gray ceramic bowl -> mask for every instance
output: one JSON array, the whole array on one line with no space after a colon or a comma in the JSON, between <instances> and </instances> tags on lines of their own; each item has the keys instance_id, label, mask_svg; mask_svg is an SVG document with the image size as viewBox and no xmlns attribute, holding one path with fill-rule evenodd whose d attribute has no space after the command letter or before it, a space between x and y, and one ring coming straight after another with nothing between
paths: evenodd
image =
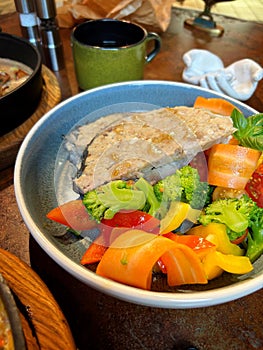
<instances>
[{"instance_id":1,"label":"gray ceramic bowl","mask_svg":"<svg viewBox=\"0 0 263 350\"><path fill-rule=\"evenodd\" d=\"M64 242L53 233L60 234L58 226L46 219L46 214L59 203L73 198L72 182L69 178L60 177L60 168L65 162L64 155L60 148L63 138L71 129L75 125L84 119L94 120L103 115L118 112L142 109L146 110L162 106L174 106L179 105L192 106L197 96L201 95L205 97L224 97L237 106L246 116L256 113L256 111L237 101L208 90L185 84L161 81L140 81L109 85L84 92L63 102L47 113L31 130L25 139L18 154L15 169L15 191L18 204L24 220L33 236L46 253L67 271L81 281L98 290L126 301L159 307L172 308L187 308L208 306L222 303L239 298L262 288L263 272L262 259L258 261L253 272L248 276L238 279L226 281L218 279L217 283L209 282L209 288L205 287L200 290L189 290L185 293L179 290L173 293L169 292L146 291L124 285L102 278L81 265L79 261L84 249L80 241L68 241Z\"/></svg>"}]
</instances>

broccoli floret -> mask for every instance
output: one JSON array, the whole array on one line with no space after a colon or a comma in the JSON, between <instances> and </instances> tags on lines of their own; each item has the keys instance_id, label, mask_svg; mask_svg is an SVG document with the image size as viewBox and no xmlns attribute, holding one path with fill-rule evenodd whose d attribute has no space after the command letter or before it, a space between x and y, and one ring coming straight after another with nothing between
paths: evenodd
<instances>
[{"instance_id":1,"label":"broccoli floret","mask_svg":"<svg viewBox=\"0 0 263 350\"><path fill-rule=\"evenodd\" d=\"M177 172L163 179L156 183L153 187L156 198L161 202L167 202L176 201L180 200L180 199L182 195L182 188L179 174Z\"/></svg>"},{"instance_id":2,"label":"broccoli floret","mask_svg":"<svg viewBox=\"0 0 263 350\"><path fill-rule=\"evenodd\" d=\"M227 227L227 232L231 240L239 237L248 228L249 224L250 217L254 212L257 208L256 203L250 199L247 195L244 195L240 198L232 198L220 199L213 202L206 207L205 207L198 220L202 224L206 226L207 225L212 222L215 222L225 224Z\"/></svg>"},{"instance_id":3,"label":"broccoli floret","mask_svg":"<svg viewBox=\"0 0 263 350\"><path fill-rule=\"evenodd\" d=\"M143 191L146 197L146 204L144 209L143 210L150 214L150 215L155 216L160 206L160 203L156 197L153 187L148 181L143 178L140 178L135 184L135 188L136 188L141 191Z\"/></svg>"},{"instance_id":4,"label":"broccoli floret","mask_svg":"<svg viewBox=\"0 0 263 350\"><path fill-rule=\"evenodd\" d=\"M249 258L251 262L253 262L263 254L263 208L261 208L257 207L257 209L253 211L253 212L249 219L249 230L247 238L247 249L246 254Z\"/></svg>"},{"instance_id":5,"label":"broccoli floret","mask_svg":"<svg viewBox=\"0 0 263 350\"><path fill-rule=\"evenodd\" d=\"M92 217L99 222L103 219L101 218L110 219L119 211L123 209L128 210L141 210L145 205L146 201L146 197L143 191L136 190L127 182L121 180L117 180L101 186L85 194L83 198L83 203Z\"/></svg>"},{"instance_id":6,"label":"broccoli floret","mask_svg":"<svg viewBox=\"0 0 263 350\"><path fill-rule=\"evenodd\" d=\"M160 181L154 185L154 191L156 196L159 201L166 202L177 201L179 200L190 204L192 208L201 209L208 202L211 197L211 192L210 187L207 182L200 181L200 177L197 169L190 167L192 166L187 165L178 170L173 174Z\"/></svg>"},{"instance_id":7,"label":"broccoli floret","mask_svg":"<svg viewBox=\"0 0 263 350\"><path fill-rule=\"evenodd\" d=\"M207 182L201 182L198 170L190 166L185 166L178 171L183 189L182 195L183 199L182 200L190 204L192 208L200 209L204 206L207 201L207 196L210 196L209 186Z\"/></svg>"}]
</instances>

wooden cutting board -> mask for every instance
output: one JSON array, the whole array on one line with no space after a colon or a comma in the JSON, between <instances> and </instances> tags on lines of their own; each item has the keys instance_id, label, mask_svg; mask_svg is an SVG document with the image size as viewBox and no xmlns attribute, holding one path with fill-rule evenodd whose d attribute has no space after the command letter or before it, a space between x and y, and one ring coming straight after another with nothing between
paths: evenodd
<instances>
[{"instance_id":1,"label":"wooden cutting board","mask_svg":"<svg viewBox=\"0 0 263 350\"><path fill-rule=\"evenodd\" d=\"M40 278L27 264L11 253L0 248L0 271L17 300L17 305L20 312L20 317L27 347L28 350L77 350L66 319L56 301L45 284Z\"/></svg>"},{"instance_id":2,"label":"wooden cutting board","mask_svg":"<svg viewBox=\"0 0 263 350\"><path fill-rule=\"evenodd\" d=\"M41 98L38 106L35 112L22 124L15 129L8 133L0 137L0 171L4 169L8 168L14 165L17 153L22 142L28 132L37 121L46 113L57 104L61 101L61 92L59 84L55 74L44 65L42 66L43 88Z\"/></svg>"}]
</instances>

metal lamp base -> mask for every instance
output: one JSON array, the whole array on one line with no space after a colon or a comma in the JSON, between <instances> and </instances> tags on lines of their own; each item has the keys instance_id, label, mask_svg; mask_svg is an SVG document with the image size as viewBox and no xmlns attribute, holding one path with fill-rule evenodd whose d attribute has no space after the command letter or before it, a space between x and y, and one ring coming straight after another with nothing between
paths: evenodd
<instances>
[{"instance_id":1,"label":"metal lamp base","mask_svg":"<svg viewBox=\"0 0 263 350\"><path fill-rule=\"evenodd\" d=\"M224 32L224 28L223 27L216 24L213 20L212 16L202 13L204 14L201 14L195 18L190 18L185 20L184 23L187 28L192 29L196 29L207 33L212 36L222 36Z\"/></svg>"}]
</instances>

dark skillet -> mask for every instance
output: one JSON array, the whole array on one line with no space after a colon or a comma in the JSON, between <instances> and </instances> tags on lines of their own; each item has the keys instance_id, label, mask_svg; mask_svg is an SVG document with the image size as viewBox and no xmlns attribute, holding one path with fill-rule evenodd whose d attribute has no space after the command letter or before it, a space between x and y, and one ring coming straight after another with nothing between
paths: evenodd
<instances>
[{"instance_id":1,"label":"dark skillet","mask_svg":"<svg viewBox=\"0 0 263 350\"><path fill-rule=\"evenodd\" d=\"M37 108L41 95L43 84L41 72L41 56L37 49L33 45L23 38L5 33L0 33L0 58L5 58L18 61L30 67L33 71L29 78L22 84L15 89L0 98L0 115L1 119L0 136L9 132L17 127L30 117Z\"/></svg>"}]
</instances>

